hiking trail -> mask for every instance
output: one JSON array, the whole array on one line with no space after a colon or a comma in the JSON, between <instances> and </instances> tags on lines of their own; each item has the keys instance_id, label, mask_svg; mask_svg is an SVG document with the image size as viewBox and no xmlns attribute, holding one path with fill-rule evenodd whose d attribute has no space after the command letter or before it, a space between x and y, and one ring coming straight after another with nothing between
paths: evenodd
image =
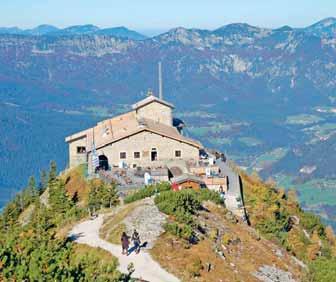
<instances>
[{"instance_id":1,"label":"hiking trail","mask_svg":"<svg viewBox=\"0 0 336 282\"><path fill-rule=\"evenodd\" d=\"M155 261L154 261L147 251L142 249L140 253L136 255L134 251L128 256L122 255L121 250L121 245L113 244L99 237L99 231L103 223L104 215L99 215L98 217L92 220L88 220L78 224L69 232L69 237L73 238L74 242L81 244L86 244L93 247L99 247L109 252L119 260L118 270L124 273L128 273L127 267L130 263L134 264L135 271L132 275L133 278L137 278L152 282L176 282L180 280L165 270Z\"/></svg>"}]
</instances>

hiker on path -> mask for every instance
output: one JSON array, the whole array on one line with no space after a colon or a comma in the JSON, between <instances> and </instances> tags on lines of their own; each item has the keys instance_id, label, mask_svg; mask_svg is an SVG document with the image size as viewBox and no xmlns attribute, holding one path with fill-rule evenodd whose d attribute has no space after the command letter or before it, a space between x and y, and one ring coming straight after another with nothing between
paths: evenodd
<instances>
[{"instance_id":1,"label":"hiker on path","mask_svg":"<svg viewBox=\"0 0 336 282\"><path fill-rule=\"evenodd\" d=\"M128 255L129 243L129 236L125 233L127 232L123 232L121 238L122 250L122 254L124 254Z\"/></svg>"},{"instance_id":2,"label":"hiker on path","mask_svg":"<svg viewBox=\"0 0 336 282\"><path fill-rule=\"evenodd\" d=\"M136 254L138 254L140 251L140 245L141 243L139 235L137 231L136 230L135 228L132 235L132 239L134 246Z\"/></svg>"}]
</instances>

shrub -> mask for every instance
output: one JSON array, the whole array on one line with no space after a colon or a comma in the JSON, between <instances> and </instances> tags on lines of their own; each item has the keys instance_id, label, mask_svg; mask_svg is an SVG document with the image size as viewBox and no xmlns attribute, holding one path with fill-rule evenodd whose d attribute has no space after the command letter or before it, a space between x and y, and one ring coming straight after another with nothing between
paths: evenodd
<instances>
[{"instance_id":1,"label":"shrub","mask_svg":"<svg viewBox=\"0 0 336 282\"><path fill-rule=\"evenodd\" d=\"M194 235L194 233L191 226L184 224L179 224L175 222L171 223L166 223L164 227L166 231L180 238L182 238L188 240Z\"/></svg>"},{"instance_id":2,"label":"shrub","mask_svg":"<svg viewBox=\"0 0 336 282\"><path fill-rule=\"evenodd\" d=\"M202 262L199 257L197 257L193 259L193 263L191 264L187 267L187 271L188 271L191 278L198 277L202 274L200 273L203 268Z\"/></svg>"},{"instance_id":3,"label":"shrub","mask_svg":"<svg viewBox=\"0 0 336 282\"><path fill-rule=\"evenodd\" d=\"M232 240L232 236L228 233L226 233L222 236L221 241L223 245L229 245Z\"/></svg>"},{"instance_id":4,"label":"shrub","mask_svg":"<svg viewBox=\"0 0 336 282\"><path fill-rule=\"evenodd\" d=\"M302 226L306 229L311 233L316 230L318 233L318 234L322 236L325 235L325 230L320 218L317 216L309 212L303 212L301 216L301 222Z\"/></svg>"},{"instance_id":5,"label":"shrub","mask_svg":"<svg viewBox=\"0 0 336 282\"><path fill-rule=\"evenodd\" d=\"M117 190L114 184L108 184L99 179L92 179L89 184L90 190L89 196L88 203L90 209L96 210L103 207L107 207L111 208L111 207L116 205L119 203L119 199L117 194Z\"/></svg>"},{"instance_id":6,"label":"shrub","mask_svg":"<svg viewBox=\"0 0 336 282\"><path fill-rule=\"evenodd\" d=\"M336 276L336 258L330 259L325 258L321 257L310 263L309 268L309 275L308 273L307 281L318 282L327 282L334 281Z\"/></svg>"},{"instance_id":7,"label":"shrub","mask_svg":"<svg viewBox=\"0 0 336 282\"><path fill-rule=\"evenodd\" d=\"M169 183L167 182L162 182L164 183L160 183L153 185L146 186L145 188L138 190L140 191L135 192L128 196L124 198L124 203L128 204L129 203L140 200L145 198L150 197L156 194L157 193L162 193L160 192L171 190L171 187Z\"/></svg>"},{"instance_id":8,"label":"shrub","mask_svg":"<svg viewBox=\"0 0 336 282\"><path fill-rule=\"evenodd\" d=\"M198 198L201 202L206 201L211 201L217 204L224 204L224 200L221 198L219 193L214 191L212 191L208 189L202 189L198 192Z\"/></svg>"}]
</instances>

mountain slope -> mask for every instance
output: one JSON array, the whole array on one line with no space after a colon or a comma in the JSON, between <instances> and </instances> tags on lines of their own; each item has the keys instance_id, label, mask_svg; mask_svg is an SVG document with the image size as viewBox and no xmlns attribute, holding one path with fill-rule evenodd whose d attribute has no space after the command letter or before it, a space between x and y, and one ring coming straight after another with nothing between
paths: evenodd
<instances>
[{"instance_id":1,"label":"mountain slope","mask_svg":"<svg viewBox=\"0 0 336 282\"><path fill-rule=\"evenodd\" d=\"M258 178L241 173L244 186L244 197L251 226L247 226L246 221L242 222L226 210L218 193L204 189L197 191L188 189L177 192L172 191L169 184L163 183L136 191L124 199L126 204L120 204L116 187L112 184L105 183L98 179L86 180L84 166L57 175L55 163L51 163L47 181L41 179L42 186L37 187L34 179L30 179L29 186L7 205L0 217L0 243L1 266L0 279L35 280L43 279L65 281L75 278L85 281L100 280L122 281L127 282L132 277L143 274L152 279L162 274L160 281L164 281L168 274L154 262L153 258L183 281L216 281L224 277L231 281L264 281L265 277L280 281L300 281L303 277L313 282L327 282L334 273L336 245L336 239L331 229L324 226L317 217L302 211L292 192L287 194L272 184L266 184ZM128 257L122 256L120 266L116 258L96 246L100 246L113 253L120 252L120 232L126 231L130 234L134 228L138 230L143 243L147 242L139 254L132 254ZM136 266L142 265L147 259L153 267L144 271L126 265L134 259ZM102 215L93 220L89 215L90 211L106 214L106 221ZM148 256L147 249L152 247L152 258ZM79 245L75 242L94 246L92 248Z\"/></svg>"},{"instance_id":2,"label":"mountain slope","mask_svg":"<svg viewBox=\"0 0 336 282\"><path fill-rule=\"evenodd\" d=\"M294 149L290 152L281 160L271 167L271 171L268 171L269 174L284 173L298 178L297 181L304 181L313 179L326 177L327 178L335 179L336 175L335 170L332 164L336 164L336 136L335 134L328 139L313 145L308 146L308 145L298 148Z\"/></svg>"}]
</instances>

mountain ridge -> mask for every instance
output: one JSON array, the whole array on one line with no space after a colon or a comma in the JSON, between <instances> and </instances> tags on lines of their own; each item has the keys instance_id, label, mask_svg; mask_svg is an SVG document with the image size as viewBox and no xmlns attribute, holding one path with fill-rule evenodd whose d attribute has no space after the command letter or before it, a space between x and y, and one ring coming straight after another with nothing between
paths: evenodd
<instances>
[{"instance_id":1,"label":"mountain ridge","mask_svg":"<svg viewBox=\"0 0 336 282\"><path fill-rule=\"evenodd\" d=\"M122 37L137 40L142 40L153 37L148 37L136 31L128 29L127 27L121 26L101 28L92 24L87 24L70 26L63 28L59 28L55 26L46 24L42 24L38 26L30 29L23 29L15 26L11 27L0 27L0 34L12 34L35 35L63 35L86 34L95 34L95 33L108 35L113 30L129 33L130 35ZM231 32L240 32L248 30L256 32L261 31L266 32L270 32L282 30L295 31L300 31L319 36L332 36L335 34L336 24L336 17L328 17L305 27L292 27L287 25L275 28L260 27L240 22L227 24L214 29L191 28L179 27L173 28L166 32L159 34L160 35L172 31L172 30L182 28L189 31L194 30L215 33L220 33L227 30Z\"/></svg>"}]
</instances>

